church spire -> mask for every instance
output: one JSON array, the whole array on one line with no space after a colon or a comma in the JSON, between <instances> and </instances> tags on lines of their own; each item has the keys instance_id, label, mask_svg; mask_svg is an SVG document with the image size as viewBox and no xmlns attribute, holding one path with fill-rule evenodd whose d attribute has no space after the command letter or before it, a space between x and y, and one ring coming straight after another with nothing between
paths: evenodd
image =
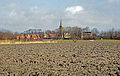
<instances>
[{"instance_id":1,"label":"church spire","mask_svg":"<svg viewBox=\"0 0 120 76\"><path fill-rule=\"evenodd\" d=\"M60 21L60 29L62 26L62 18Z\"/></svg>"}]
</instances>

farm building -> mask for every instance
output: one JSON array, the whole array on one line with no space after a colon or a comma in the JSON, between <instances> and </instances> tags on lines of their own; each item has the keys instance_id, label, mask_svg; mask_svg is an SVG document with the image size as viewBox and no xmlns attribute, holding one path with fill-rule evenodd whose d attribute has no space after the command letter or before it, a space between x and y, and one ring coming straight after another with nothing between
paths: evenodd
<instances>
[{"instance_id":1,"label":"farm building","mask_svg":"<svg viewBox=\"0 0 120 76\"><path fill-rule=\"evenodd\" d=\"M101 38L97 36L91 32L81 32L81 40L88 40L95 39L99 39Z\"/></svg>"}]
</instances>

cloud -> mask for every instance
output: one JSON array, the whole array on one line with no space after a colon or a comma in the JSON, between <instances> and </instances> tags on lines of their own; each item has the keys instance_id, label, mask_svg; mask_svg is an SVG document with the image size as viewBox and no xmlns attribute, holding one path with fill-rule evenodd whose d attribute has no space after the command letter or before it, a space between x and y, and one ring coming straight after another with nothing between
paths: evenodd
<instances>
[{"instance_id":1,"label":"cloud","mask_svg":"<svg viewBox=\"0 0 120 76\"><path fill-rule=\"evenodd\" d=\"M39 10L38 6L33 6L35 7L32 7L29 9L33 12L37 12Z\"/></svg>"},{"instance_id":2,"label":"cloud","mask_svg":"<svg viewBox=\"0 0 120 76\"><path fill-rule=\"evenodd\" d=\"M72 14L75 14L79 12L84 10L85 9L81 6L73 6L71 7L67 7L65 11Z\"/></svg>"},{"instance_id":3,"label":"cloud","mask_svg":"<svg viewBox=\"0 0 120 76\"><path fill-rule=\"evenodd\" d=\"M12 17L17 15L16 11L14 10L12 10L9 15L10 16Z\"/></svg>"}]
</instances>

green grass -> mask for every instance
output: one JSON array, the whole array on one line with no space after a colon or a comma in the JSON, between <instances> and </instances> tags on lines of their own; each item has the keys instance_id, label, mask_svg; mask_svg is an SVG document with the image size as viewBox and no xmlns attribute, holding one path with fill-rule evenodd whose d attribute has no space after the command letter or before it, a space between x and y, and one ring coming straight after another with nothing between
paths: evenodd
<instances>
[{"instance_id":1,"label":"green grass","mask_svg":"<svg viewBox=\"0 0 120 76\"><path fill-rule=\"evenodd\" d=\"M57 40L57 42L119 42L120 40Z\"/></svg>"},{"instance_id":2,"label":"green grass","mask_svg":"<svg viewBox=\"0 0 120 76\"><path fill-rule=\"evenodd\" d=\"M39 40L33 40L29 41L21 40L0 40L0 44L10 44L21 43L25 44L23 43L40 43L38 42L45 43L52 43L57 42L58 43L71 42L119 42L120 40L71 40L73 39L69 40L55 40L49 39L45 39L41 41Z\"/></svg>"}]
</instances>

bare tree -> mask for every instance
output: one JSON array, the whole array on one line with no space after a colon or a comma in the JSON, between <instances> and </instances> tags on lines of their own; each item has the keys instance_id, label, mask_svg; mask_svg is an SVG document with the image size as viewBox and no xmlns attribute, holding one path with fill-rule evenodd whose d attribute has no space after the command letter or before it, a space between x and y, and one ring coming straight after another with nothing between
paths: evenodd
<instances>
[{"instance_id":1,"label":"bare tree","mask_svg":"<svg viewBox=\"0 0 120 76\"><path fill-rule=\"evenodd\" d=\"M112 39L116 39L120 37L120 31L118 30L116 30L113 28L108 31L101 32L100 34L103 38Z\"/></svg>"},{"instance_id":2,"label":"bare tree","mask_svg":"<svg viewBox=\"0 0 120 76\"><path fill-rule=\"evenodd\" d=\"M0 31L0 39L3 40L9 40L13 39L13 33L9 31L4 30L6 31L2 30L4 31Z\"/></svg>"},{"instance_id":3,"label":"bare tree","mask_svg":"<svg viewBox=\"0 0 120 76\"><path fill-rule=\"evenodd\" d=\"M17 39L17 36L19 36L19 34L20 33L16 32L12 35L14 35L14 39Z\"/></svg>"},{"instance_id":4,"label":"bare tree","mask_svg":"<svg viewBox=\"0 0 120 76\"><path fill-rule=\"evenodd\" d=\"M81 34L82 30L80 27L72 27L71 30L71 36L74 41L76 39L77 40L81 38Z\"/></svg>"},{"instance_id":5,"label":"bare tree","mask_svg":"<svg viewBox=\"0 0 120 76\"><path fill-rule=\"evenodd\" d=\"M97 28L93 28L91 31L93 34L98 35L99 33L98 29Z\"/></svg>"},{"instance_id":6,"label":"bare tree","mask_svg":"<svg viewBox=\"0 0 120 76\"><path fill-rule=\"evenodd\" d=\"M111 28L108 32L108 36L109 34L110 39L113 39L113 37L115 30L113 27L112 30Z\"/></svg>"},{"instance_id":7,"label":"bare tree","mask_svg":"<svg viewBox=\"0 0 120 76\"><path fill-rule=\"evenodd\" d=\"M0 32L0 40L3 40L3 36L4 34L1 30Z\"/></svg>"},{"instance_id":8,"label":"bare tree","mask_svg":"<svg viewBox=\"0 0 120 76\"><path fill-rule=\"evenodd\" d=\"M46 29L45 34L49 34L53 31L50 30L47 30Z\"/></svg>"},{"instance_id":9,"label":"bare tree","mask_svg":"<svg viewBox=\"0 0 120 76\"><path fill-rule=\"evenodd\" d=\"M89 27L85 27L84 29L83 27L83 32L90 32L90 28Z\"/></svg>"}]
</instances>

